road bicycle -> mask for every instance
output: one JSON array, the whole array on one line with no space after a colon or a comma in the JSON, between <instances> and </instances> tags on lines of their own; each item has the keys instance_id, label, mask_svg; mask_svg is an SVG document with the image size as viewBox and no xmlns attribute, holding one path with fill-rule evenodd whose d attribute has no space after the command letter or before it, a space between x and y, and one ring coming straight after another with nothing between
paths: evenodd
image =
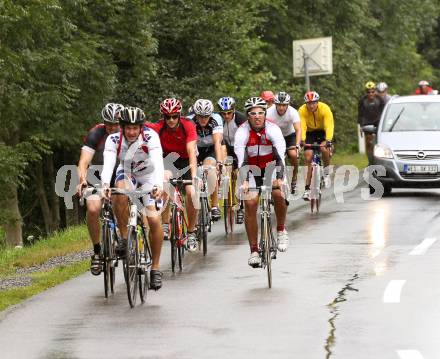
<instances>
[{"instance_id":1,"label":"road bicycle","mask_svg":"<svg viewBox=\"0 0 440 359\"><path fill-rule=\"evenodd\" d=\"M175 272L175 267L177 263L181 272L183 268L183 261L187 231L188 226L187 222L180 188L183 186L192 184L192 180L170 179L169 182L174 188L172 198L170 195L171 215L170 232L171 256L172 271Z\"/></svg>"},{"instance_id":2,"label":"road bicycle","mask_svg":"<svg viewBox=\"0 0 440 359\"><path fill-rule=\"evenodd\" d=\"M129 219L127 227L128 230L126 252L123 262L124 275L129 303L132 308L136 305L137 292L139 289L139 297L143 303L146 297L149 286L149 273L151 269L152 261L152 257L150 245L148 239L148 232L143 220L143 215L138 205L140 198L147 195L151 194L151 191L137 190L128 190L112 188L112 193L122 194L128 196L129 212Z\"/></svg>"},{"instance_id":3,"label":"road bicycle","mask_svg":"<svg viewBox=\"0 0 440 359\"><path fill-rule=\"evenodd\" d=\"M196 190L199 191L199 201L200 207L198 212L197 233L197 239L199 243L199 247L203 252L204 257L207 253L207 233L211 231L212 220L211 215L211 211L208 199L209 194L208 191L208 172L211 167L209 166L199 166L198 170L201 175L201 180L200 185L196 179Z\"/></svg>"},{"instance_id":4,"label":"road bicycle","mask_svg":"<svg viewBox=\"0 0 440 359\"><path fill-rule=\"evenodd\" d=\"M262 185L261 187L255 188L249 188L249 191L258 192L259 196L260 220L259 255L261 259L261 268L266 269L267 273L268 287L272 288L272 259L276 259L277 253L277 244L273 233L271 217L271 196L272 190L281 189L277 186L270 186Z\"/></svg>"},{"instance_id":5,"label":"road bicycle","mask_svg":"<svg viewBox=\"0 0 440 359\"><path fill-rule=\"evenodd\" d=\"M319 212L321 201L322 193L322 189L324 186L324 176L323 169L321 163L321 149L327 146L315 143L313 144L305 144L304 147L306 149L313 149L313 155L311 164L312 168L311 180L310 185L310 200L311 210L312 214L316 209L316 213L320 213Z\"/></svg>"},{"instance_id":6,"label":"road bicycle","mask_svg":"<svg viewBox=\"0 0 440 359\"><path fill-rule=\"evenodd\" d=\"M115 251L116 245L119 240L116 222L113 212L110 200L104 198L101 210L101 221L102 225L101 232L101 242L100 265L102 269L104 281L104 290L105 298L108 298L109 292L114 293L115 276L116 268L118 265L118 258ZM95 194L98 188L92 187L87 187L84 191L80 201L82 206L84 203L84 199L93 194Z\"/></svg>"},{"instance_id":7,"label":"road bicycle","mask_svg":"<svg viewBox=\"0 0 440 359\"><path fill-rule=\"evenodd\" d=\"M235 193L236 191L237 175L233 168L233 159L230 155L225 159L224 166L225 171L220 171L221 175L221 179L220 183L219 188L221 188L221 198L223 198L223 209L224 225L226 234L233 233L236 216L237 201Z\"/></svg>"}]
</instances>

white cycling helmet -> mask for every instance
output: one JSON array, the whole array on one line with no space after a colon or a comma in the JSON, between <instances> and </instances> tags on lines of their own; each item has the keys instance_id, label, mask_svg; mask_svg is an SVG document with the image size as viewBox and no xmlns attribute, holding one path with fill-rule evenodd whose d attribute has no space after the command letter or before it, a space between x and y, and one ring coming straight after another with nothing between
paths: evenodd
<instances>
[{"instance_id":1,"label":"white cycling helmet","mask_svg":"<svg viewBox=\"0 0 440 359\"><path fill-rule=\"evenodd\" d=\"M122 112L124 108L124 106L120 104L112 103L107 103L102 110L101 114L102 118L105 123L110 123L117 124L119 121Z\"/></svg>"},{"instance_id":2,"label":"white cycling helmet","mask_svg":"<svg viewBox=\"0 0 440 359\"><path fill-rule=\"evenodd\" d=\"M290 101L291 99L289 94L283 91L279 92L275 95L274 103L277 104L290 104Z\"/></svg>"},{"instance_id":3,"label":"white cycling helmet","mask_svg":"<svg viewBox=\"0 0 440 359\"><path fill-rule=\"evenodd\" d=\"M428 86L430 85L428 81L424 80L420 80L422 81L419 81L418 86Z\"/></svg>"},{"instance_id":4,"label":"white cycling helmet","mask_svg":"<svg viewBox=\"0 0 440 359\"><path fill-rule=\"evenodd\" d=\"M260 97L251 97L245 101L244 108L247 114L252 108L257 107L259 107L264 109L265 111L267 108L267 104L265 100L264 100Z\"/></svg>"},{"instance_id":5,"label":"white cycling helmet","mask_svg":"<svg viewBox=\"0 0 440 359\"><path fill-rule=\"evenodd\" d=\"M210 116L213 112L214 108L213 104L210 100L204 99L199 99L194 103L193 110L196 115L203 116Z\"/></svg>"},{"instance_id":6,"label":"white cycling helmet","mask_svg":"<svg viewBox=\"0 0 440 359\"><path fill-rule=\"evenodd\" d=\"M387 91L388 85L384 82L379 82L376 87L376 90L379 92L384 92L386 89Z\"/></svg>"},{"instance_id":7,"label":"white cycling helmet","mask_svg":"<svg viewBox=\"0 0 440 359\"><path fill-rule=\"evenodd\" d=\"M129 106L124 108L124 109L121 113L121 117L119 122L121 126L130 125L142 125L145 121L145 115L143 111L139 108Z\"/></svg>"}]
</instances>

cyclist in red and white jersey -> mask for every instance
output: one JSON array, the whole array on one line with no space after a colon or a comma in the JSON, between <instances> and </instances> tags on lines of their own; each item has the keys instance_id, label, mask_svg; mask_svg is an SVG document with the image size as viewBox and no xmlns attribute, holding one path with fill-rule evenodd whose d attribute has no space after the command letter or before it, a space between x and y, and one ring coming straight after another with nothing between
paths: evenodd
<instances>
[{"instance_id":1,"label":"cyclist in red and white jersey","mask_svg":"<svg viewBox=\"0 0 440 359\"><path fill-rule=\"evenodd\" d=\"M245 194L248 187L259 187L267 181L272 184L281 188L284 182L284 172L285 168L284 157L286 147L284 138L279 127L270 121L266 121L266 103L261 97L251 97L245 103L245 108L248 119L237 131L235 137L234 149L237 156L241 176L246 175L241 187ZM250 247L251 254L247 264L253 267L258 267L261 260L259 256L257 239L258 235L257 213L258 205L258 196L248 196L245 200L245 225ZM285 221L287 209L286 201L280 188L272 191L277 223L277 230L278 250L282 252L286 251L289 243L288 234L285 228ZM276 171L270 172L268 165L276 165ZM244 171L240 168L247 164Z\"/></svg>"},{"instance_id":2,"label":"cyclist in red and white jersey","mask_svg":"<svg viewBox=\"0 0 440 359\"><path fill-rule=\"evenodd\" d=\"M90 130L84 139L84 143L82 147L78 166L79 184L77 190L79 196L81 197L85 188L89 185L98 185L100 180L100 175L97 167L94 172L94 176L87 176L90 164L94 167L102 166L104 147L107 137L111 134L119 131L119 122L120 114L124 107L121 104L109 103L104 106L101 112L103 123L97 125ZM87 225L89 234L93 247L93 252L90 269L93 275L98 275L102 272L100 255L101 251L100 238L100 223L99 218L102 205L102 199L98 194L94 193L86 198L87 218ZM90 177L94 177L95 183ZM87 181L88 177L90 182Z\"/></svg>"},{"instance_id":3,"label":"cyclist in red and white jersey","mask_svg":"<svg viewBox=\"0 0 440 359\"><path fill-rule=\"evenodd\" d=\"M163 238L160 214L156 208L156 202L161 200L164 176L163 156L159 136L154 130L144 126L145 118L144 112L140 109L135 107L125 107L122 112L120 121L121 131L108 137L106 141L104 153L104 167L102 173L103 196L108 199L111 175L118 158L120 163L117 169L115 183L117 188L126 189L140 188L151 193L142 197L142 211L147 218L150 231L150 240L152 252L152 268L150 274L150 288L157 290L162 286L162 274L160 270L160 255ZM127 242L128 203L127 196L115 195L112 204L118 222L118 226L122 237L116 249L120 257L125 254Z\"/></svg>"},{"instance_id":4,"label":"cyclist in red and white jersey","mask_svg":"<svg viewBox=\"0 0 440 359\"><path fill-rule=\"evenodd\" d=\"M267 110L267 118L272 121L280 127L286 143L287 153L291 164L294 168L293 169L291 185L291 192L293 195L296 191L296 187L298 168L298 156L300 147L301 135L301 126L300 117L296 109L289 105L291 99L289 94L285 92L280 92L275 95L275 101L274 99L275 106L273 106Z\"/></svg>"},{"instance_id":5,"label":"cyclist in red and white jersey","mask_svg":"<svg viewBox=\"0 0 440 359\"><path fill-rule=\"evenodd\" d=\"M175 98L167 98L160 105L160 111L164 117L159 122L146 125L155 130L159 135L163 151L166 181L173 177L185 180L194 180L197 174L197 134L195 124L190 120L181 116L182 108L181 102ZM192 196L195 188L191 185L185 185L186 201L186 211L188 218L188 237L186 243L188 251L194 252L197 248L197 237L195 232L195 228L197 217L197 211L193 203ZM169 237L170 206L168 205L166 209L162 214L164 237ZM178 155L175 160L170 154Z\"/></svg>"}]
</instances>

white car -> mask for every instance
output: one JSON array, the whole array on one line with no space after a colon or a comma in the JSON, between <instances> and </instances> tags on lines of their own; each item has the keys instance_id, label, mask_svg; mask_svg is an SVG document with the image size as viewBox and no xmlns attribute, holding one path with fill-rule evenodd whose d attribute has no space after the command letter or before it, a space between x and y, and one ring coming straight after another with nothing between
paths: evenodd
<instances>
[{"instance_id":1,"label":"white car","mask_svg":"<svg viewBox=\"0 0 440 359\"><path fill-rule=\"evenodd\" d=\"M387 104L383 112L377 129L376 144L374 148L373 165L383 165L386 171L384 176L374 176L384 185L384 195L390 194L393 187L408 187L412 188L423 187L440 187L440 95L415 95L413 96L395 96ZM372 133L376 131L375 126L364 126L363 131Z\"/></svg>"}]
</instances>

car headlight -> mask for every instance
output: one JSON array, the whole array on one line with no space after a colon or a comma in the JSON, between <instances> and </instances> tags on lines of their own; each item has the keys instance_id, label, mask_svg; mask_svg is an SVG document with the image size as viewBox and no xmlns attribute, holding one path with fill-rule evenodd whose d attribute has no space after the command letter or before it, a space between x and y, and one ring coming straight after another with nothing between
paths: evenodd
<instances>
[{"instance_id":1,"label":"car headlight","mask_svg":"<svg viewBox=\"0 0 440 359\"><path fill-rule=\"evenodd\" d=\"M386 158L391 159L393 158L393 154L391 149L387 146L382 144L376 144L374 148L374 156L380 158Z\"/></svg>"}]
</instances>

